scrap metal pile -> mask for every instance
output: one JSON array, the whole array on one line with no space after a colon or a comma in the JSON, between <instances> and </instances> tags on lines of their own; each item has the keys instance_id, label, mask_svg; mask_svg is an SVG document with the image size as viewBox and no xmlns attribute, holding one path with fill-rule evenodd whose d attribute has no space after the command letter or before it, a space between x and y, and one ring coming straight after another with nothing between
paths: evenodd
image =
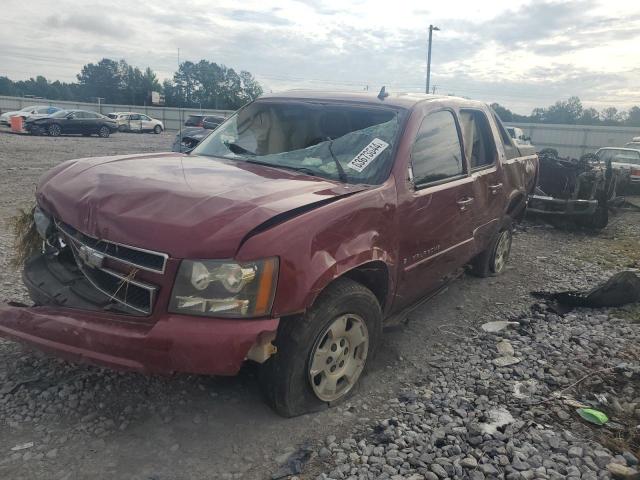
<instances>
[{"instance_id":1,"label":"scrap metal pile","mask_svg":"<svg viewBox=\"0 0 640 480\"><path fill-rule=\"evenodd\" d=\"M620 172L612 168L611 162L601 163L594 154L583 155L579 160L559 157L555 149L543 149L539 154L539 177L535 195L530 196L528 210L530 214L567 219L586 227L600 229L607 225L609 206L621 203L623 198L617 196L618 186L623 180Z\"/></svg>"}]
</instances>

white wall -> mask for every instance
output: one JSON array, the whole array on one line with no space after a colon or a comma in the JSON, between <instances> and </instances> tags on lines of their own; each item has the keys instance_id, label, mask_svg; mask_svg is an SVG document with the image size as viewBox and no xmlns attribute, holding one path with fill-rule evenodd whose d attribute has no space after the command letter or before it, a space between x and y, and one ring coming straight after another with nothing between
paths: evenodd
<instances>
[{"instance_id":1,"label":"white wall","mask_svg":"<svg viewBox=\"0 0 640 480\"><path fill-rule=\"evenodd\" d=\"M128 111L144 113L152 117L163 121L166 130L178 130L190 113L203 113L228 116L234 112L226 110L200 110L196 108L187 108L183 109L164 107L153 107L122 105L103 104L99 107L97 103L89 103L51 100L4 96L0 96L0 113L17 110L30 105L50 105L66 109L78 109L94 111L104 114L116 111Z\"/></svg>"},{"instance_id":2,"label":"white wall","mask_svg":"<svg viewBox=\"0 0 640 480\"><path fill-rule=\"evenodd\" d=\"M521 128L527 136L531 136L531 141L538 151L547 147L557 149L560 156L567 156L578 158L584 154L594 152L601 147L622 146L636 136L640 136L640 128L634 127L600 126L591 126L552 124L507 123L507 125Z\"/></svg>"}]
</instances>

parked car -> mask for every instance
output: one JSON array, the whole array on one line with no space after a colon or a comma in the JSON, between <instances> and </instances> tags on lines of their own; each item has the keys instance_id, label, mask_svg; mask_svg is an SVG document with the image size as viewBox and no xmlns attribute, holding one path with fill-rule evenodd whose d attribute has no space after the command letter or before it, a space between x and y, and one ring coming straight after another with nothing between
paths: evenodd
<instances>
[{"instance_id":1,"label":"parked car","mask_svg":"<svg viewBox=\"0 0 640 480\"><path fill-rule=\"evenodd\" d=\"M206 128L207 129L214 129L223 122L224 122L225 118L224 116L205 114L190 114L185 122L185 126Z\"/></svg>"},{"instance_id":2,"label":"parked car","mask_svg":"<svg viewBox=\"0 0 640 480\"><path fill-rule=\"evenodd\" d=\"M163 122L152 118L144 114L132 112L113 112L106 115L111 119L116 121L119 131L123 132L127 131L132 132L152 132L159 135L164 129Z\"/></svg>"},{"instance_id":3,"label":"parked car","mask_svg":"<svg viewBox=\"0 0 640 480\"><path fill-rule=\"evenodd\" d=\"M530 145L531 141L530 137L526 136L524 132L521 128L507 126L506 128L508 133L515 142L517 144Z\"/></svg>"},{"instance_id":4,"label":"parked car","mask_svg":"<svg viewBox=\"0 0 640 480\"><path fill-rule=\"evenodd\" d=\"M610 161L613 168L618 170L627 172L630 177L629 179L630 183L635 184L640 183L640 145L638 149L630 148L623 148L607 147L599 149L596 153L596 156L603 162Z\"/></svg>"},{"instance_id":5,"label":"parked car","mask_svg":"<svg viewBox=\"0 0 640 480\"><path fill-rule=\"evenodd\" d=\"M39 105L35 106L31 106L25 107L18 111L11 111L3 113L0 117L0 124L7 126L10 125L10 118L14 116L20 116L24 119L31 118L37 118L49 115L61 110L60 108L46 105Z\"/></svg>"},{"instance_id":6,"label":"parked car","mask_svg":"<svg viewBox=\"0 0 640 480\"><path fill-rule=\"evenodd\" d=\"M528 194L534 190L537 171L537 155L522 156L496 115L483 103L447 96L295 92L263 96L242 108L188 154L168 153L75 160L58 165L41 178L36 193L35 227L43 238L43 249L25 263L23 278L36 307L0 306L0 334L72 358L138 371L235 375L246 360L260 363L259 378L269 403L283 416L297 415L346 398L373 357L381 336L383 322L436 292L467 263L479 277L503 273L510 252L513 224L523 216Z\"/></svg>"},{"instance_id":7,"label":"parked car","mask_svg":"<svg viewBox=\"0 0 640 480\"><path fill-rule=\"evenodd\" d=\"M117 131L117 125L115 121L107 117L95 112L80 110L62 110L46 117L33 119L29 118L26 120L25 129L33 134L45 134L51 136L58 136L62 134L81 134L85 136L96 134L104 138L109 137L110 134Z\"/></svg>"},{"instance_id":8,"label":"parked car","mask_svg":"<svg viewBox=\"0 0 640 480\"><path fill-rule=\"evenodd\" d=\"M177 133L172 147L172 151L186 153L192 150L205 138L210 134L212 130L199 127L186 127Z\"/></svg>"}]
</instances>

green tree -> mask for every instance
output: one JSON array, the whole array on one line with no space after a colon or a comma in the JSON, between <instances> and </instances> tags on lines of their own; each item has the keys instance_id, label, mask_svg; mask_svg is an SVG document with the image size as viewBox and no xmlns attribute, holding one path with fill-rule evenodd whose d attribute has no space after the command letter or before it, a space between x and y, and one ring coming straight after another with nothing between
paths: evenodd
<instances>
[{"instance_id":1,"label":"green tree","mask_svg":"<svg viewBox=\"0 0 640 480\"><path fill-rule=\"evenodd\" d=\"M496 113L503 122L512 122L513 120L513 112L512 112L508 109L497 103L492 103L490 106Z\"/></svg>"},{"instance_id":2,"label":"green tree","mask_svg":"<svg viewBox=\"0 0 640 480\"><path fill-rule=\"evenodd\" d=\"M600 123L600 115L598 111L594 108L587 108L583 110L578 122L583 125L596 125Z\"/></svg>"},{"instance_id":3,"label":"green tree","mask_svg":"<svg viewBox=\"0 0 640 480\"><path fill-rule=\"evenodd\" d=\"M626 121L625 119L625 124L631 126L636 127L640 127L640 107L636 106L634 106L628 111Z\"/></svg>"}]
</instances>

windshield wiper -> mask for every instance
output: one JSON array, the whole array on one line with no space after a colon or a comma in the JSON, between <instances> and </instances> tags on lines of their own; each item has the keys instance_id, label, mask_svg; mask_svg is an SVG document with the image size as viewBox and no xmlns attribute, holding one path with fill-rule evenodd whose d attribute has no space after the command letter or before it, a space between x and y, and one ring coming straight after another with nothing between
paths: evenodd
<instances>
[{"instance_id":1,"label":"windshield wiper","mask_svg":"<svg viewBox=\"0 0 640 480\"><path fill-rule=\"evenodd\" d=\"M224 144L232 153L237 154L246 154L248 155L255 156L256 154L235 143L230 143L232 142L225 141Z\"/></svg>"},{"instance_id":2,"label":"windshield wiper","mask_svg":"<svg viewBox=\"0 0 640 480\"><path fill-rule=\"evenodd\" d=\"M297 167L285 165L276 164L252 159L243 160L248 163L277 168L292 170L314 176L319 176L315 171L309 168L305 167Z\"/></svg>"},{"instance_id":3,"label":"windshield wiper","mask_svg":"<svg viewBox=\"0 0 640 480\"><path fill-rule=\"evenodd\" d=\"M328 149L334 162L335 162L340 180L344 183L348 183L347 176L342 166L334 154L331 147L333 140L330 140L328 144Z\"/></svg>"}]
</instances>

